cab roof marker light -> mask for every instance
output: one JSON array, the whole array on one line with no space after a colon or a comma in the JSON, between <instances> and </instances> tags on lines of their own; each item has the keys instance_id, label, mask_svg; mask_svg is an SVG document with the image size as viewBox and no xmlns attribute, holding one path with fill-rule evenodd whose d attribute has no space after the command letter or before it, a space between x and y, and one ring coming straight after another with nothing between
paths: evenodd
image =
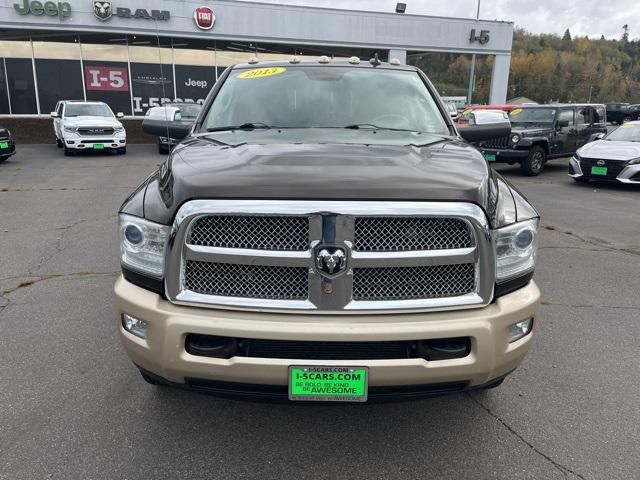
<instances>
[{"instance_id":1,"label":"cab roof marker light","mask_svg":"<svg viewBox=\"0 0 640 480\"><path fill-rule=\"evenodd\" d=\"M360 59L360 58L356 56L353 56L349 58L349 63L352 64L359 64L361 60Z\"/></svg>"},{"instance_id":2,"label":"cab roof marker light","mask_svg":"<svg viewBox=\"0 0 640 480\"><path fill-rule=\"evenodd\" d=\"M249 58L248 63L249 64L257 64L259 61L257 57L253 56Z\"/></svg>"},{"instance_id":3,"label":"cab roof marker light","mask_svg":"<svg viewBox=\"0 0 640 480\"><path fill-rule=\"evenodd\" d=\"M396 58L393 58L388 62L392 65L396 66L401 65L401 64L400 60Z\"/></svg>"},{"instance_id":4,"label":"cab roof marker light","mask_svg":"<svg viewBox=\"0 0 640 480\"><path fill-rule=\"evenodd\" d=\"M298 56L294 55L293 54L290 58L289 62L293 64L296 64L301 62L300 58Z\"/></svg>"},{"instance_id":5,"label":"cab roof marker light","mask_svg":"<svg viewBox=\"0 0 640 480\"><path fill-rule=\"evenodd\" d=\"M324 55L319 57L318 62L322 64L326 64L329 63L330 59L326 56Z\"/></svg>"}]
</instances>

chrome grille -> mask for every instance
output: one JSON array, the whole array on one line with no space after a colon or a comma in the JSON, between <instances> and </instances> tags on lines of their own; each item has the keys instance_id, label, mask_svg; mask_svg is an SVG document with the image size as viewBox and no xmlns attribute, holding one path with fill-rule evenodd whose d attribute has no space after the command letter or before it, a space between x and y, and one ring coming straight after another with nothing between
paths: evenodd
<instances>
[{"instance_id":1,"label":"chrome grille","mask_svg":"<svg viewBox=\"0 0 640 480\"><path fill-rule=\"evenodd\" d=\"M113 135L114 131L113 127L79 127L77 131L78 134L87 136L96 135Z\"/></svg>"},{"instance_id":2,"label":"chrome grille","mask_svg":"<svg viewBox=\"0 0 640 480\"><path fill-rule=\"evenodd\" d=\"M354 250L372 252L413 251L470 248L473 244L472 234L467 223L462 220L453 218L405 217L357 217L355 221L355 231Z\"/></svg>"},{"instance_id":3,"label":"chrome grille","mask_svg":"<svg viewBox=\"0 0 640 480\"><path fill-rule=\"evenodd\" d=\"M390 311L419 311L473 308L490 303L495 281L495 259L486 215L477 205L460 202L408 202L241 200L195 200L185 203L177 213L167 257L165 277L167 297L173 302L189 305L264 311L306 311L312 313L384 313ZM342 271L328 273L315 257L322 249L333 246L343 249L346 260Z\"/></svg>"},{"instance_id":4,"label":"chrome grille","mask_svg":"<svg viewBox=\"0 0 640 480\"><path fill-rule=\"evenodd\" d=\"M185 287L194 292L206 295L266 299L293 300L306 299L308 295L308 272L306 268L270 266L227 264L195 261L187 261L185 267Z\"/></svg>"},{"instance_id":5,"label":"chrome grille","mask_svg":"<svg viewBox=\"0 0 640 480\"><path fill-rule=\"evenodd\" d=\"M303 251L308 249L309 241L309 222L307 217L297 216L207 216L199 218L194 222L189 234L188 243L194 245L227 248L290 251Z\"/></svg>"},{"instance_id":6,"label":"chrome grille","mask_svg":"<svg viewBox=\"0 0 640 480\"><path fill-rule=\"evenodd\" d=\"M377 268L366 268L354 269L353 288L353 300L375 301L454 297L468 294L475 291L475 264L468 264L446 265L415 267Z\"/></svg>"}]
</instances>

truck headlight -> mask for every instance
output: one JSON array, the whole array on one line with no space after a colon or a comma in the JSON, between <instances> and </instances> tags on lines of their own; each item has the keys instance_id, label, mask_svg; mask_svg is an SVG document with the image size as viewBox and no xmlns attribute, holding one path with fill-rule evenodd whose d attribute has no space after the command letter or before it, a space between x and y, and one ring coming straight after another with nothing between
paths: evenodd
<instances>
[{"instance_id":1,"label":"truck headlight","mask_svg":"<svg viewBox=\"0 0 640 480\"><path fill-rule=\"evenodd\" d=\"M69 126L65 126L64 129L65 131L70 132L77 132L78 128L78 127Z\"/></svg>"},{"instance_id":2,"label":"truck headlight","mask_svg":"<svg viewBox=\"0 0 640 480\"><path fill-rule=\"evenodd\" d=\"M114 128L114 132L122 132L124 131L124 127L122 126L117 126L115 127Z\"/></svg>"},{"instance_id":3,"label":"truck headlight","mask_svg":"<svg viewBox=\"0 0 640 480\"><path fill-rule=\"evenodd\" d=\"M120 214L120 232L121 260L122 264L134 270L156 277L161 278L164 272L164 260L166 247L170 232L170 227L145 220L131 215Z\"/></svg>"},{"instance_id":4,"label":"truck headlight","mask_svg":"<svg viewBox=\"0 0 640 480\"><path fill-rule=\"evenodd\" d=\"M532 219L494 230L493 235L496 252L496 282L499 283L524 275L534 270L537 252L538 232L539 219Z\"/></svg>"},{"instance_id":5,"label":"truck headlight","mask_svg":"<svg viewBox=\"0 0 640 480\"><path fill-rule=\"evenodd\" d=\"M517 134L516 134L511 137L511 139L512 143L517 144L520 140L520 136Z\"/></svg>"}]
</instances>

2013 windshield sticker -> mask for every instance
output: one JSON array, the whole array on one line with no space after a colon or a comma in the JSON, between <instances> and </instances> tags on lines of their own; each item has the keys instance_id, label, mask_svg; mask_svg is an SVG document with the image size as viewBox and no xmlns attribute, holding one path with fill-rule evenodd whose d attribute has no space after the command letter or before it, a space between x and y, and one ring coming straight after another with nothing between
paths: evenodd
<instances>
[{"instance_id":1,"label":"2013 windshield sticker","mask_svg":"<svg viewBox=\"0 0 640 480\"><path fill-rule=\"evenodd\" d=\"M251 79L260 78L278 75L284 73L287 69L283 67L272 67L270 68L260 68L247 71L242 73L238 75L238 78L245 79Z\"/></svg>"}]
</instances>

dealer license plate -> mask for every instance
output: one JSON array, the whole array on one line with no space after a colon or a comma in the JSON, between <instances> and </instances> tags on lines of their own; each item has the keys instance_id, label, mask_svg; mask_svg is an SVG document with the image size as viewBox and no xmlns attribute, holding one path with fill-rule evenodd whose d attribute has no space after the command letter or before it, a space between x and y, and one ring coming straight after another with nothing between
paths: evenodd
<instances>
[{"instance_id":1,"label":"dealer license plate","mask_svg":"<svg viewBox=\"0 0 640 480\"><path fill-rule=\"evenodd\" d=\"M484 156L486 161L491 162L496 161L496 155L494 154L485 153Z\"/></svg>"},{"instance_id":2,"label":"dealer license plate","mask_svg":"<svg viewBox=\"0 0 640 480\"><path fill-rule=\"evenodd\" d=\"M94 150L103 150L104 148L104 144L94 144L93 147Z\"/></svg>"},{"instance_id":3,"label":"dealer license plate","mask_svg":"<svg viewBox=\"0 0 640 480\"><path fill-rule=\"evenodd\" d=\"M607 167L603 167L593 166L591 169L591 174L594 175L607 175Z\"/></svg>"},{"instance_id":4,"label":"dealer license plate","mask_svg":"<svg viewBox=\"0 0 640 480\"><path fill-rule=\"evenodd\" d=\"M9 146L8 142L0 142L0 149L8 149L9 147Z\"/></svg>"},{"instance_id":5,"label":"dealer license plate","mask_svg":"<svg viewBox=\"0 0 640 480\"><path fill-rule=\"evenodd\" d=\"M289 366L289 399L299 401L333 401L356 402L366 402L368 391L368 367L322 366Z\"/></svg>"}]
</instances>

